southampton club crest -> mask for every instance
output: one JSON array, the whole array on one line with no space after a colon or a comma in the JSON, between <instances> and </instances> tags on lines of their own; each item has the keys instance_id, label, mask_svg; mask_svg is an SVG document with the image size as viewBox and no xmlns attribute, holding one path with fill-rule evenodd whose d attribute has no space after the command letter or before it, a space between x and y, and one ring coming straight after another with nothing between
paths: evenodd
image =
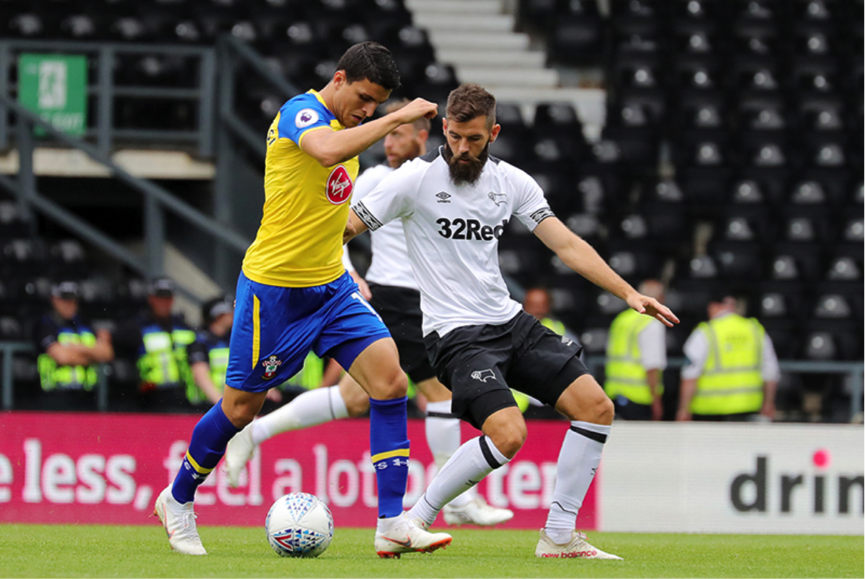
<instances>
[{"instance_id":1,"label":"southampton club crest","mask_svg":"<svg viewBox=\"0 0 865 579\"><path fill-rule=\"evenodd\" d=\"M282 361L278 360L275 355L271 355L270 357L262 361L263 366L265 371L263 375L263 379L268 380L274 377L282 363Z\"/></svg>"}]
</instances>

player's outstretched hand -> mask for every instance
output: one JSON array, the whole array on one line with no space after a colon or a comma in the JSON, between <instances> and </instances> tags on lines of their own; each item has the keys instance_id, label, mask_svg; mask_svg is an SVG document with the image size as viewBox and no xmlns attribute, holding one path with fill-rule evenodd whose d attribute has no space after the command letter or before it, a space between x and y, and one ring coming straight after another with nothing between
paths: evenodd
<instances>
[{"instance_id":1,"label":"player's outstretched hand","mask_svg":"<svg viewBox=\"0 0 865 579\"><path fill-rule=\"evenodd\" d=\"M391 114L397 114L402 116L402 124L411 123L423 117L425 118L432 119L436 116L438 105L421 98L416 98L407 105Z\"/></svg>"},{"instance_id":2,"label":"player's outstretched hand","mask_svg":"<svg viewBox=\"0 0 865 579\"><path fill-rule=\"evenodd\" d=\"M680 321L671 310L653 298L640 294L635 294L628 298L627 302L630 307L636 311L642 314L648 315L657 319L667 326L672 327Z\"/></svg>"}]
</instances>

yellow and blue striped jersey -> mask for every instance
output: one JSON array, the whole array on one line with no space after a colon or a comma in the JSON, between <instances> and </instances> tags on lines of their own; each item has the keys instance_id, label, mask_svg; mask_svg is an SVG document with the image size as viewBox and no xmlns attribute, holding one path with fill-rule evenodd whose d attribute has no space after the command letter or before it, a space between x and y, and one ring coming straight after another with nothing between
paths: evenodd
<instances>
[{"instance_id":1,"label":"yellow and blue striped jersey","mask_svg":"<svg viewBox=\"0 0 865 579\"><path fill-rule=\"evenodd\" d=\"M305 135L313 130L328 129L334 131L345 129L315 90L289 99L281 108L268 131L265 167L265 199L262 220L254 242L247 250L243 264L243 271L248 278L258 283L286 287L310 287L330 283L345 272L342 262L342 237L348 217L351 194L359 169L357 157L331 167L324 167L314 158L303 151L300 146Z\"/></svg>"}]
</instances>

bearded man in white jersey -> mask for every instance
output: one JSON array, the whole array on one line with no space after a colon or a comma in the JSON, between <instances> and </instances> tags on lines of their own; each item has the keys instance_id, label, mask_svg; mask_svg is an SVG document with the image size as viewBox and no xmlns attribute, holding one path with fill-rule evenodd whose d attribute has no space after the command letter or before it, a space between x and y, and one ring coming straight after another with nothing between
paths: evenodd
<instances>
[{"instance_id":1,"label":"bearded man in white jersey","mask_svg":"<svg viewBox=\"0 0 865 579\"><path fill-rule=\"evenodd\" d=\"M410 260L420 289L425 341L430 360L441 382L453 392L452 412L481 430L484 435L464 443L439 472L407 517L428 529L443 506L497 468L509 462L525 442L527 427L509 386L554 407L572 422L561 447L551 508L535 552L537 557L620 559L590 545L575 529L577 514L597 467L613 420L614 406L578 357L582 346L545 328L510 298L498 265L497 242L509 220L515 215L573 270L627 302L634 310L656 318L670 327L679 319L657 300L638 293L606 264L590 245L566 228L552 213L538 184L526 173L487 154L501 127L495 124L495 98L479 85L463 84L450 94L443 126L447 143L437 150L405 164L382 181L375 190L353 206L346 229L346 240L369 228L374 231L398 217L403 223Z\"/></svg>"},{"instance_id":2,"label":"bearded man in white jersey","mask_svg":"<svg viewBox=\"0 0 865 579\"><path fill-rule=\"evenodd\" d=\"M367 299L387 326L397 345L401 366L427 400L426 439L436 463L440 469L461 445L460 420L451 414L451 392L439 382L430 364L424 344L419 290L410 266L402 224L394 222L372 234L372 261L365 281L355 270L344 247L343 261ZM306 391L288 404L253 422L230 441L225 454L227 478L232 486L238 486L243 467L252 456L256 446L277 434L313 426L332 420L364 415L369 407L369 396L347 372L336 386ZM424 117L412 123L399 126L384 138L384 147L388 163L369 168L356 181L352 199L361 199L403 163L426 153L426 142L429 135L430 121ZM474 488L450 502L444 509L445 522L450 525L472 524L482 526L492 526L510 520L515 515L511 510L489 506ZM384 111L389 114L407 105L409 100L391 102Z\"/></svg>"}]
</instances>

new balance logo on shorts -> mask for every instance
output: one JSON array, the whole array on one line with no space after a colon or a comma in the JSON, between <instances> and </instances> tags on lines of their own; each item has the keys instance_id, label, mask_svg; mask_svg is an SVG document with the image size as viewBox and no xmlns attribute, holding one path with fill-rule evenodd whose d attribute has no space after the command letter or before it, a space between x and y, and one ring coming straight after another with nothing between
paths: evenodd
<instances>
[{"instance_id":1,"label":"new balance logo on shorts","mask_svg":"<svg viewBox=\"0 0 865 579\"><path fill-rule=\"evenodd\" d=\"M490 369L486 369L482 370L476 370L471 373L471 378L482 382L486 383L488 379L495 379L495 373Z\"/></svg>"}]
</instances>

